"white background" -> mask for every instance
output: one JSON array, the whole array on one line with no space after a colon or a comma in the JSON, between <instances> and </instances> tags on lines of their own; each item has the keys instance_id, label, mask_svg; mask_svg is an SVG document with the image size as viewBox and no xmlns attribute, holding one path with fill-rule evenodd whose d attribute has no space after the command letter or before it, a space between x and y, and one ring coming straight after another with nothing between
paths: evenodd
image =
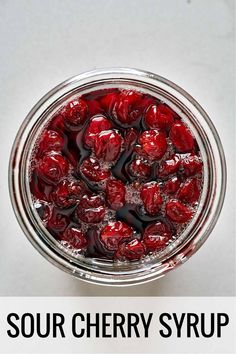
<instances>
[{"instance_id":1,"label":"white background","mask_svg":"<svg viewBox=\"0 0 236 354\"><path fill-rule=\"evenodd\" d=\"M0 228L1 232L0 245L0 295L43 295L48 296L79 295L84 296L113 295L211 296L235 295L235 174L235 133L234 20L234 0L142 0L99 0L56 1L40 0L28 1L14 0L0 0L0 7L0 149ZM226 154L228 169L228 183L227 194L223 210L216 227L207 241L197 254L180 268L161 279L151 283L129 288L107 288L84 283L75 279L55 268L40 256L27 240L17 223L10 204L7 182L7 170L10 151L15 135L23 119L31 108L48 90L69 77L97 67L124 66L135 67L155 72L179 84L198 100L211 117L221 137Z\"/></svg>"}]
</instances>

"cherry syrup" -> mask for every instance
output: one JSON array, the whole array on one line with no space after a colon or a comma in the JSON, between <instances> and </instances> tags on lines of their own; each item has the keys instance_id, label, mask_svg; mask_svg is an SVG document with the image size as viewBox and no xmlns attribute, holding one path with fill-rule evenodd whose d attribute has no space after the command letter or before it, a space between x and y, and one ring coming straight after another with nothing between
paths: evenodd
<instances>
[{"instance_id":1,"label":"cherry syrup","mask_svg":"<svg viewBox=\"0 0 236 354\"><path fill-rule=\"evenodd\" d=\"M55 239L65 247L85 256L112 260L129 261L136 261L150 254L164 250L171 241L179 237L193 217L197 209L201 195L203 179L203 165L198 145L194 136L182 118L168 106L156 98L138 91L118 89L113 89L97 91L75 98L60 109L50 120L43 130L35 146L31 164L30 179L30 188L35 208L43 224Z\"/></svg>"}]
</instances>

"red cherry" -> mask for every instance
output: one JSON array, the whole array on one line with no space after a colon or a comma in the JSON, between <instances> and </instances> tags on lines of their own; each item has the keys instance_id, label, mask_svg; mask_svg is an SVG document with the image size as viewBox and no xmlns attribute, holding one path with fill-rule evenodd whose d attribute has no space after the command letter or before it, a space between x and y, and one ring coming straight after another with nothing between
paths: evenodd
<instances>
[{"instance_id":1,"label":"red cherry","mask_svg":"<svg viewBox=\"0 0 236 354\"><path fill-rule=\"evenodd\" d=\"M119 96L120 95L116 92L112 92L104 96L100 99L100 104L103 109L109 114L112 112L114 105L117 100Z\"/></svg>"},{"instance_id":2,"label":"red cherry","mask_svg":"<svg viewBox=\"0 0 236 354\"><path fill-rule=\"evenodd\" d=\"M177 195L178 199L184 202L189 203L194 203L199 199L201 191L200 189L199 182L196 178L192 179L189 179L185 181L185 182L180 188Z\"/></svg>"},{"instance_id":3,"label":"red cherry","mask_svg":"<svg viewBox=\"0 0 236 354\"><path fill-rule=\"evenodd\" d=\"M76 209L76 214L79 220L80 220L86 223L98 223L102 221L105 215L105 212L104 201L102 197L98 195L84 195L81 199Z\"/></svg>"},{"instance_id":4,"label":"red cherry","mask_svg":"<svg viewBox=\"0 0 236 354\"><path fill-rule=\"evenodd\" d=\"M106 169L102 169L99 163L96 159L92 158L88 158L84 160L80 167L80 170L87 179L93 182L98 182L102 181L106 179L110 176L110 171L109 171Z\"/></svg>"},{"instance_id":5,"label":"red cherry","mask_svg":"<svg viewBox=\"0 0 236 354\"><path fill-rule=\"evenodd\" d=\"M172 200L166 203L166 215L173 221L179 223L184 223L190 220L193 215L193 211L189 208L180 202L176 200Z\"/></svg>"},{"instance_id":6,"label":"red cherry","mask_svg":"<svg viewBox=\"0 0 236 354\"><path fill-rule=\"evenodd\" d=\"M75 99L70 102L67 104L63 113L64 117L65 124L71 129L75 129L81 126L85 121L87 113L88 108L86 103L83 99L79 98L81 99Z\"/></svg>"},{"instance_id":7,"label":"red cherry","mask_svg":"<svg viewBox=\"0 0 236 354\"><path fill-rule=\"evenodd\" d=\"M53 231L54 232L58 234L64 231L69 224L69 219L66 215L60 214L61 213L55 211L55 209L54 208L52 215L49 219L47 225L47 227Z\"/></svg>"},{"instance_id":8,"label":"red cherry","mask_svg":"<svg viewBox=\"0 0 236 354\"><path fill-rule=\"evenodd\" d=\"M144 95L141 100L139 100L136 106L137 106L137 110L138 108L142 114L145 113L150 106L156 104L156 99L150 96L145 97Z\"/></svg>"},{"instance_id":9,"label":"red cherry","mask_svg":"<svg viewBox=\"0 0 236 354\"><path fill-rule=\"evenodd\" d=\"M151 173L151 168L147 161L138 158L134 160L133 160L130 165L129 168L130 172L132 175L140 178L145 177L149 177Z\"/></svg>"},{"instance_id":10,"label":"red cherry","mask_svg":"<svg viewBox=\"0 0 236 354\"><path fill-rule=\"evenodd\" d=\"M64 180L58 184L55 190L51 193L51 197L55 205L62 208L67 208L75 205L78 201L86 189L85 184L81 181L74 181Z\"/></svg>"},{"instance_id":11,"label":"red cherry","mask_svg":"<svg viewBox=\"0 0 236 354\"><path fill-rule=\"evenodd\" d=\"M39 177L49 184L53 184L57 183L67 174L69 170L69 166L68 162L61 154L57 153L52 153L50 154L44 155L42 159L39 162L37 170Z\"/></svg>"},{"instance_id":12,"label":"red cherry","mask_svg":"<svg viewBox=\"0 0 236 354\"><path fill-rule=\"evenodd\" d=\"M180 159L179 155L176 154L169 157L169 158L162 162L159 169L158 174L159 177L166 177L171 175L175 173L179 170L180 164Z\"/></svg>"},{"instance_id":13,"label":"red cherry","mask_svg":"<svg viewBox=\"0 0 236 354\"><path fill-rule=\"evenodd\" d=\"M108 203L112 209L117 210L125 205L125 198L126 190L125 186L121 181L117 180L109 180L106 185L106 198Z\"/></svg>"},{"instance_id":14,"label":"red cherry","mask_svg":"<svg viewBox=\"0 0 236 354\"><path fill-rule=\"evenodd\" d=\"M144 243L137 239L134 239L127 243L125 242L121 244L120 243L118 250L115 257L121 260L125 259L131 261L135 261L139 260L145 255L145 251L146 251Z\"/></svg>"},{"instance_id":15,"label":"red cherry","mask_svg":"<svg viewBox=\"0 0 236 354\"><path fill-rule=\"evenodd\" d=\"M50 129L55 131L64 132L65 128L65 126L64 117L62 113L59 113L55 115L52 119L49 125L49 127Z\"/></svg>"},{"instance_id":16,"label":"red cherry","mask_svg":"<svg viewBox=\"0 0 236 354\"><path fill-rule=\"evenodd\" d=\"M121 150L122 138L118 132L114 130L107 130L98 134L95 139L94 150L96 157L101 158L102 158L106 161L112 161L116 160Z\"/></svg>"},{"instance_id":17,"label":"red cherry","mask_svg":"<svg viewBox=\"0 0 236 354\"><path fill-rule=\"evenodd\" d=\"M165 134L157 130L151 130L147 131L144 131L139 138L139 142L141 146L141 148L144 152L146 154L151 158L154 159L161 159L166 152L167 148L167 143Z\"/></svg>"},{"instance_id":18,"label":"red cherry","mask_svg":"<svg viewBox=\"0 0 236 354\"><path fill-rule=\"evenodd\" d=\"M98 133L102 132L102 131L110 129L112 126L111 122L103 116L101 115L99 115L92 118L84 134L84 143L89 147L93 147L95 139Z\"/></svg>"},{"instance_id":19,"label":"red cherry","mask_svg":"<svg viewBox=\"0 0 236 354\"><path fill-rule=\"evenodd\" d=\"M100 237L101 241L108 250L112 250L113 251L117 250L119 243L124 240L128 239L132 236L134 232L132 228L132 227L121 221L114 221L116 222L111 222L102 229Z\"/></svg>"},{"instance_id":20,"label":"red cherry","mask_svg":"<svg viewBox=\"0 0 236 354\"><path fill-rule=\"evenodd\" d=\"M46 130L42 135L40 139L39 145L39 149L41 153L52 150L57 151L59 151L63 149L64 145L64 140L62 136L56 131L50 130Z\"/></svg>"},{"instance_id":21,"label":"red cherry","mask_svg":"<svg viewBox=\"0 0 236 354\"><path fill-rule=\"evenodd\" d=\"M91 117L95 115L103 113L103 109L102 108L97 100L88 100L87 103L89 115Z\"/></svg>"},{"instance_id":22,"label":"red cherry","mask_svg":"<svg viewBox=\"0 0 236 354\"><path fill-rule=\"evenodd\" d=\"M143 240L146 247L149 252L154 252L164 248L171 237L171 232L170 230L165 223L159 221L146 227L145 232L144 230Z\"/></svg>"},{"instance_id":23,"label":"red cherry","mask_svg":"<svg viewBox=\"0 0 236 354\"><path fill-rule=\"evenodd\" d=\"M170 132L170 138L172 142L176 149L180 152L188 152L194 149L194 139L191 133L187 127L182 123L178 121L172 125Z\"/></svg>"},{"instance_id":24,"label":"red cherry","mask_svg":"<svg viewBox=\"0 0 236 354\"><path fill-rule=\"evenodd\" d=\"M68 227L63 233L60 238L60 240L68 243L72 248L77 249L82 249L86 248L87 244L88 243L85 235L79 228L75 227Z\"/></svg>"},{"instance_id":25,"label":"red cherry","mask_svg":"<svg viewBox=\"0 0 236 354\"><path fill-rule=\"evenodd\" d=\"M123 124L131 124L137 120L141 115L141 111L137 106L143 96L141 93L135 91L127 90L123 90L119 95L116 101L113 109L113 113L117 120L121 122Z\"/></svg>"},{"instance_id":26,"label":"red cherry","mask_svg":"<svg viewBox=\"0 0 236 354\"><path fill-rule=\"evenodd\" d=\"M181 183L180 179L177 177L175 176L171 178L165 182L163 187L163 191L168 194L175 194L179 188Z\"/></svg>"},{"instance_id":27,"label":"red cherry","mask_svg":"<svg viewBox=\"0 0 236 354\"><path fill-rule=\"evenodd\" d=\"M126 150L130 150L132 147L136 142L138 138L138 134L137 130L133 128L130 128L126 130L124 141L124 147Z\"/></svg>"},{"instance_id":28,"label":"red cherry","mask_svg":"<svg viewBox=\"0 0 236 354\"><path fill-rule=\"evenodd\" d=\"M163 201L162 196L161 198L160 188L157 182L148 182L142 186L140 196L143 202L145 208L148 213L152 215L156 215L160 209L161 206Z\"/></svg>"},{"instance_id":29,"label":"red cherry","mask_svg":"<svg viewBox=\"0 0 236 354\"><path fill-rule=\"evenodd\" d=\"M183 170L183 174L188 177L191 176L195 175L202 172L203 164L203 163L200 157L196 155L189 155L183 159L181 163L181 166Z\"/></svg>"},{"instance_id":30,"label":"red cherry","mask_svg":"<svg viewBox=\"0 0 236 354\"><path fill-rule=\"evenodd\" d=\"M145 122L148 127L151 128L167 129L169 130L171 126L174 121L174 113L170 108L163 104L158 104L160 105L153 105L149 107L145 115Z\"/></svg>"}]
</instances>

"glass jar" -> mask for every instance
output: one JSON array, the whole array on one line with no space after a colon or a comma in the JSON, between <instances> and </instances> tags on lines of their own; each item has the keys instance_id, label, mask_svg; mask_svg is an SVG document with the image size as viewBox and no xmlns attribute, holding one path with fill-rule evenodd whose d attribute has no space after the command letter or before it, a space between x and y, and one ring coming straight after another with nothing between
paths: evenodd
<instances>
[{"instance_id":1,"label":"glass jar","mask_svg":"<svg viewBox=\"0 0 236 354\"><path fill-rule=\"evenodd\" d=\"M168 80L155 74L141 70L126 68L113 68L90 71L70 78L53 89L42 98L31 110L20 128L15 140L10 158L9 177L10 196L16 216L25 234L37 250L47 259L61 269L76 277L93 283L122 286L136 284L152 280L162 276L183 263L199 249L211 232L219 216L224 199L226 184L226 167L223 149L217 132L209 117L199 104L187 93L182 89ZM183 233L173 242L167 246L161 257L153 255L136 262L115 262L91 258L86 258L82 256L75 257L58 243L50 234L43 225L33 205L29 187L29 176L30 158L34 144L42 129L49 118L66 101L73 97L95 90L119 87L127 89L135 89L159 98L179 114L185 120L195 136L201 152L204 168L204 176L203 189L197 212Z\"/></svg>"}]
</instances>

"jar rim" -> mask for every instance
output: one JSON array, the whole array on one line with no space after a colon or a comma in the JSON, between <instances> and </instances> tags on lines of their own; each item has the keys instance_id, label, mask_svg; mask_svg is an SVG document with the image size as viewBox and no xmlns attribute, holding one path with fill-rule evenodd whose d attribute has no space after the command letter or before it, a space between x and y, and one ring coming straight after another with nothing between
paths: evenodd
<instances>
[{"instance_id":1,"label":"jar rim","mask_svg":"<svg viewBox=\"0 0 236 354\"><path fill-rule=\"evenodd\" d=\"M90 71L74 76L58 85L41 98L28 114L21 126L15 139L11 153L9 165L9 188L12 205L19 223L24 232L30 241L39 252L52 263L63 270L83 280L104 285L116 285L121 286L138 284L152 280L162 276L172 269L185 262L188 258L194 254L205 241L213 229L218 218L223 205L226 187L226 165L223 148L218 134L211 120L207 114L194 98L181 88L172 82L158 75L142 70L122 67L120 68L98 69ZM134 81L137 83L150 85L161 88L166 94L173 98L177 98L188 110L200 120L208 140L212 155L210 158L212 164L213 184L212 189L211 202L205 216L205 223L201 225L201 229L175 253L161 264L155 263L149 264L146 268L137 266L136 271L124 274L118 273L112 276L98 267L90 268L85 264L77 266L70 260L62 257L60 252L58 252L41 238L39 238L35 226L30 219L25 199L21 188L24 183L22 173L22 163L29 133L36 121L35 116L40 117L44 111L64 94L71 92L77 88L87 84L101 80L113 80L114 83L123 79Z\"/></svg>"}]
</instances>

